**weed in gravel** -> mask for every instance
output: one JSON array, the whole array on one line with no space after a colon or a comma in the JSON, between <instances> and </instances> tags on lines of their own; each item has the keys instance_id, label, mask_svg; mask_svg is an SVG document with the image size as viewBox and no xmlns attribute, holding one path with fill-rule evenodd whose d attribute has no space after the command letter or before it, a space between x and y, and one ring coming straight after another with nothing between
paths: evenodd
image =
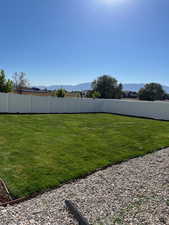
<instances>
[{"instance_id":1,"label":"weed in gravel","mask_svg":"<svg viewBox=\"0 0 169 225\"><path fill-rule=\"evenodd\" d=\"M122 224L122 218L121 217L117 217L114 219L114 223L117 224Z\"/></svg>"}]
</instances>

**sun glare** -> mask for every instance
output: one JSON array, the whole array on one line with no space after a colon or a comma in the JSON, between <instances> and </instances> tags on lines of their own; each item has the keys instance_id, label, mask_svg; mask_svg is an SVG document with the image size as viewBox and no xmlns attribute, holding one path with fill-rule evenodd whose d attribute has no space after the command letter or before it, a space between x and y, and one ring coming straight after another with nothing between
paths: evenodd
<instances>
[{"instance_id":1,"label":"sun glare","mask_svg":"<svg viewBox=\"0 0 169 225\"><path fill-rule=\"evenodd\" d=\"M127 0L101 0L99 1L105 4L114 4L121 3Z\"/></svg>"}]
</instances>

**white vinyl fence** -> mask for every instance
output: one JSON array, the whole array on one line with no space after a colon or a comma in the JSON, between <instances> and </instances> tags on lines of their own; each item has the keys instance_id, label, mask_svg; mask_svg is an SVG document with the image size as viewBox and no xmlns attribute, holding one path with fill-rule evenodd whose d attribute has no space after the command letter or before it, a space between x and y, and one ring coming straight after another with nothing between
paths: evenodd
<instances>
[{"instance_id":1,"label":"white vinyl fence","mask_svg":"<svg viewBox=\"0 0 169 225\"><path fill-rule=\"evenodd\" d=\"M146 101L142 101L136 100L138 101L130 100L104 100L103 106L103 111L107 113L113 113L125 115L141 117L145 117L149 118L165 120L169 120L169 102L156 101L152 102Z\"/></svg>"},{"instance_id":2,"label":"white vinyl fence","mask_svg":"<svg viewBox=\"0 0 169 225\"><path fill-rule=\"evenodd\" d=\"M96 112L113 113L134 116L151 118L158 119L169 120L169 102L163 102L157 101L153 102L141 101L117 100L109 99L111 100L102 99L98 99L92 100L94 99L68 98L60 98L48 96L36 96L26 95L10 94L0 93L0 113L98 113Z\"/></svg>"},{"instance_id":3,"label":"white vinyl fence","mask_svg":"<svg viewBox=\"0 0 169 225\"><path fill-rule=\"evenodd\" d=\"M0 113L71 113L100 112L102 105L101 107L102 102L98 100L89 99L73 98L60 98L48 96L36 96L28 95L10 94L0 93Z\"/></svg>"}]
</instances>

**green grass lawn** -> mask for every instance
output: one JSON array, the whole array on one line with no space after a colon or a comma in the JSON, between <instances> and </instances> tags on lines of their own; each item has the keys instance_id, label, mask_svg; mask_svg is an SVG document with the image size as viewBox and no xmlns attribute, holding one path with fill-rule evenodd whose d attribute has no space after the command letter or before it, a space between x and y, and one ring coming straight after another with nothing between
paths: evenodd
<instances>
[{"instance_id":1,"label":"green grass lawn","mask_svg":"<svg viewBox=\"0 0 169 225\"><path fill-rule=\"evenodd\" d=\"M108 114L60 114L58 115L0 115L0 177L5 180L12 194L17 197L22 197L49 188L56 187L60 184L71 179L87 173L104 166L148 153L163 147L169 146L169 122L164 122L137 118L133 118Z\"/></svg>"}]
</instances>

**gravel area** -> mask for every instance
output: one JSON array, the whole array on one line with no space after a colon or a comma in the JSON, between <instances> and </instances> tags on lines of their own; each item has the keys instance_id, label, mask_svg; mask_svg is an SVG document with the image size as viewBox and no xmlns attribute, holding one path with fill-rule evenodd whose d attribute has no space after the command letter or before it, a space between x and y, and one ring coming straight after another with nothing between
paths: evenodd
<instances>
[{"instance_id":1,"label":"gravel area","mask_svg":"<svg viewBox=\"0 0 169 225\"><path fill-rule=\"evenodd\" d=\"M169 148L160 151L119 164L97 172L89 176L85 179L82 179L70 184L66 184L59 188L49 192L47 192L35 198L14 206L9 206L5 208L0 208L0 224L5 225L12 225L16 224L18 225L39 224L48 225L46 224L65 225L77 224L76 222L67 211L64 206L64 200L69 199L75 202L79 207L84 216L86 216L91 224L99 225L104 224L141 225L160 225L169 224Z\"/></svg>"}]
</instances>

